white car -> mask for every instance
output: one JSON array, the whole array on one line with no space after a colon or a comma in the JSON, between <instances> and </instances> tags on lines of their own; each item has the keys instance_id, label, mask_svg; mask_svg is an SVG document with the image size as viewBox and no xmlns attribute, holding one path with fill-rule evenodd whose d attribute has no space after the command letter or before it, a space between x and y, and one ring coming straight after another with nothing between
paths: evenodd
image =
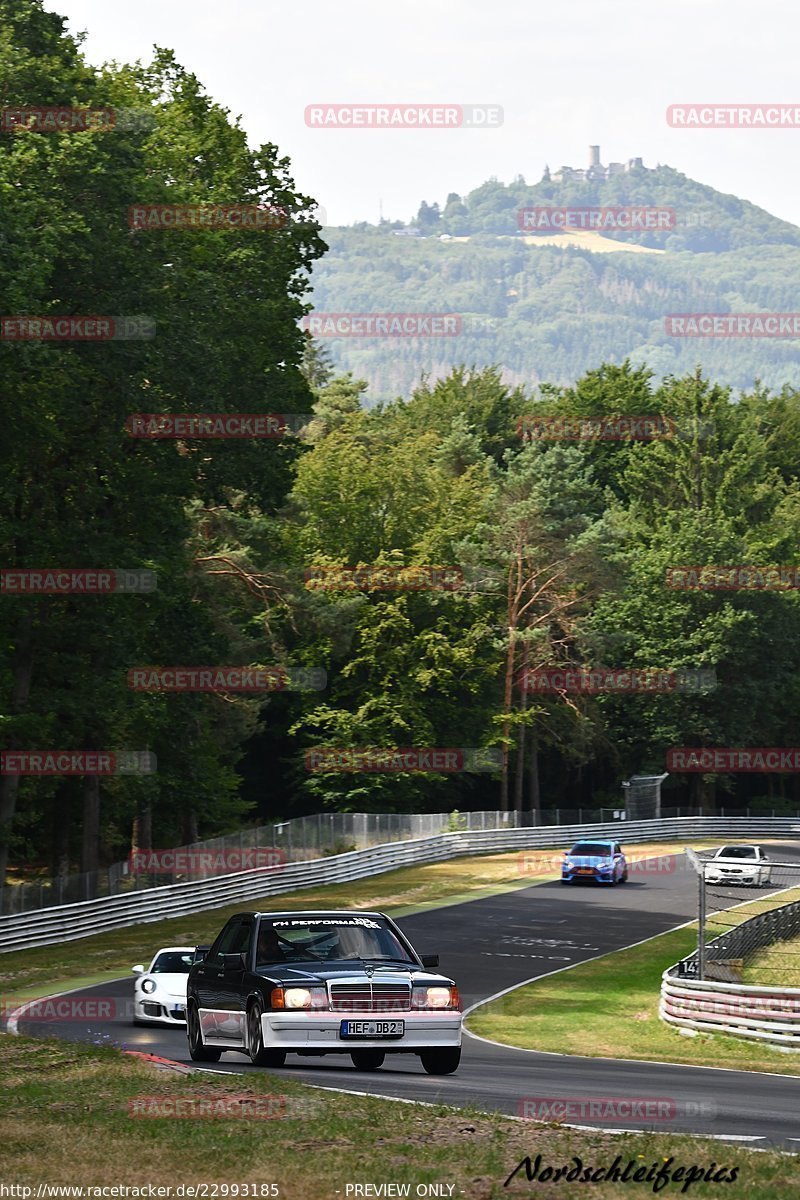
<instances>
[{"instance_id":1,"label":"white car","mask_svg":"<svg viewBox=\"0 0 800 1200\"><path fill-rule=\"evenodd\" d=\"M705 864L705 883L716 883L747 884L753 886L763 886L771 883L771 868L768 857L761 846L753 845L727 845L716 850L711 860Z\"/></svg>"},{"instance_id":2,"label":"white car","mask_svg":"<svg viewBox=\"0 0 800 1200\"><path fill-rule=\"evenodd\" d=\"M134 966L131 971L137 976L134 987L134 1024L155 1022L179 1025L185 1024L186 993L188 974L194 960L194 947L164 947L156 953L147 971L142 964Z\"/></svg>"}]
</instances>

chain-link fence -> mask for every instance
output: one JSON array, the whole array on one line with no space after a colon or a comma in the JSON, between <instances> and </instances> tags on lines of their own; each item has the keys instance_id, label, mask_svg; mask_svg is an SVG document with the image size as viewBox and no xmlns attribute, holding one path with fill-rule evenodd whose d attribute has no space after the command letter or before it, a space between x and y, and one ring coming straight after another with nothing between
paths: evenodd
<instances>
[{"instance_id":1,"label":"chain-link fence","mask_svg":"<svg viewBox=\"0 0 800 1200\"><path fill-rule=\"evenodd\" d=\"M126 861L116 863L103 870L0 887L0 915L9 915L157 886L212 877L285 862L299 862L387 843L434 836L443 832L472 831L511 828L548 823L530 813L485 811L424 814L392 813L323 813L245 829L238 832L176 848L135 851ZM580 810L582 820L600 819L600 810ZM569 823L571 812L565 809L560 823Z\"/></svg>"},{"instance_id":2,"label":"chain-link fence","mask_svg":"<svg viewBox=\"0 0 800 1200\"><path fill-rule=\"evenodd\" d=\"M698 946L696 952L681 961L676 972L679 977L779 987L800 987L800 861L785 861L786 850L768 844L731 844L699 854L687 850L687 856L695 869L698 886Z\"/></svg>"},{"instance_id":3,"label":"chain-link fence","mask_svg":"<svg viewBox=\"0 0 800 1200\"><path fill-rule=\"evenodd\" d=\"M619 821L621 840L625 835L625 810L623 805L596 807L559 807L521 812L484 811L425 814L391 813L322 813L245 829L239 832L168 850L142 851L97 872L66 875L0 887L0 915L7 915L119 894L138 889L205 878L278 863L303 861L386 843L433 836L443 832L474 831L509 828L590 824L596 822ZM719 813L722 817L793 816L762 805L726 805ZM660 806L662 819L703 816L698 808Z\"/></svg>"}]
</instances>

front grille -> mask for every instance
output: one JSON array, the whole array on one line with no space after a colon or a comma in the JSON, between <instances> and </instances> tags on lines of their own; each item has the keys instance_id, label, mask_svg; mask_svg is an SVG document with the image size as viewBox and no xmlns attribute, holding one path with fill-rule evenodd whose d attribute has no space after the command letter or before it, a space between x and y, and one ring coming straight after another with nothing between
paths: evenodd
<instances>
[{"instance_id":1,"label":"front grille","mask_svg":"<svg viewBox=\"0 0 800 1200\"><path fill-rule=\"evenodd\" d=\"M153 1017L158 1017L162 1016L162 1006L157 1003L144 1001L143 1008L144 1014Z\"/></svg>"},{"instance_id":2,"label":"front grille","mask_svg":"<svg viewBox=\"0 0 800 1200\"><path fill-rule=\"evenodd\" d=\"M359 983L355 984L330 984L331 1009L335 1011L354 1012L410 1011L410 985L391 983Z\"/></svg>"}]
</instances>

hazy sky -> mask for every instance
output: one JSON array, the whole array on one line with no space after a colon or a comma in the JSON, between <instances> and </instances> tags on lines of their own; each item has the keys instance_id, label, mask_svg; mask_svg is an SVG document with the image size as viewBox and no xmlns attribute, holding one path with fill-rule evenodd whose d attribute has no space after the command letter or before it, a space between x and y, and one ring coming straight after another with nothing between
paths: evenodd
<instances>
[{"instance_id":1,"label":"hazy sky","mask_svg":"<svg viewBox=\"0 0 800 1200\"><path fill-rule=\"evenodd\" d=\"M516 0L410 0L398 7L372 0L284 4L261 0L48 0L45 4L68 18L70 31L88 30L85 50L91 61L148 59L154 43L175 49L178 60L198 75L212 97L240 116L252 144L274 141L291 160L298 189L317 198L332 225L378 219L380 200L387 219L410 219L423 199L443 203L449 191L464 193L493 176L507 183L521 173L529 183L539 180L544 164L584 166L590 143L600 143L603 163L641 155L648 167L663 162L723 192L736 194L800 225L800 192L797 187L800 129L681 130L668 128L664 111L671 102L800 103L796 48L800 17L776 0L671 0L666 4L587 0L553 3ZM303 118L306 104L374 102L497 104L504 108L504 124L496 130L308 129Z\"/></svg>"}]
</instances>

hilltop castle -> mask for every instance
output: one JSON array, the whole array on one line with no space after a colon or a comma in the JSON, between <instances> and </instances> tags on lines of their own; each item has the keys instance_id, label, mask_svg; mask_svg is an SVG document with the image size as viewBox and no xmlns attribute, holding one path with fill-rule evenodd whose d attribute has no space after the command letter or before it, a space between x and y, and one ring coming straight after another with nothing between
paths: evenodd
<instances>
[{"instance_id":1,"label":"hilltop castle","mask_svg":"<svg viewBox=\"0 0 800 1200\"><path fill-rule=\"evenodd\" d=\"M590 156L589 165L586 169L561 166L558 171L551 175L547 165L543 176L544 181L552 181L557 183L579 181L604 181L614 176L630 172L634 170L651 170L651 168L644 168L642 157L632 158L623 163L609 163L607 167L602 165L600 161L600 147L592 144L589 148Z\"/></svg>"}]
</instances>

